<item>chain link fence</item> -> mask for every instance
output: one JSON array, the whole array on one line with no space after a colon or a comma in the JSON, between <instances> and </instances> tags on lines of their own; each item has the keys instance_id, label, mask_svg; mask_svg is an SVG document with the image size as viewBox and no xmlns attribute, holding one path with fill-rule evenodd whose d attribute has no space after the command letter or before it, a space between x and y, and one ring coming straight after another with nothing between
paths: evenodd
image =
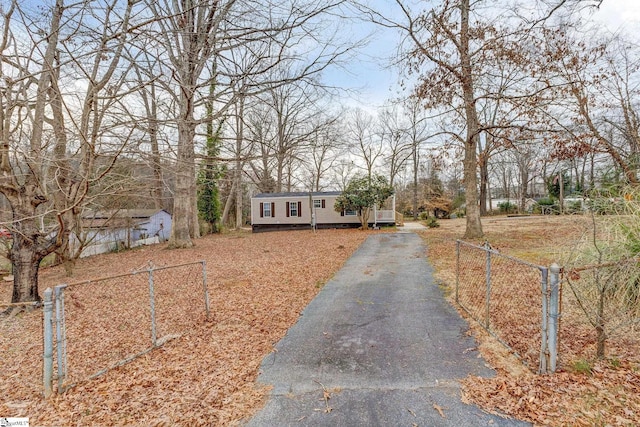
<instances>
[{"instance_id":1,"label":"chain link fence","mask_svg":"<svg viewBox=\"0 0 640 427\"><path fill-rule=\"evenodd\" d=\"M640 361L640 275L639 260L635 258L596 264L561 268L554 264L548 268L536 265L499 253L488 245L478 246L457 240L456 253L456 302L475 320L533 370L537 367L538 372L554 372L558 366L567 367L580 360L593 360L599 358Z\"/></svg>"},{"instance_id":2,"label":"chain link fence","mask_svg":"<svg viewBox=\"0 0 640 427\"><path fill-rule=\"evenodd\" d=\"M499 253L488 245L478 246L458 240L456 246L456 279L455 300L462 308L500 342L508 348L531 369L540 372L554 371L556 363L555 354L555 335L557 314L555 309L557 298L552 300L548 269Z\"/></svg>"},{"instance_id":3,"label":"chain link fence","mask_svg":"<svg viewBox=\"0 0 640 427\"><path fill-rule=\"evenodd\" d=\"M44 309L44 378L45 395L51 392L53 378L57 378L57 386L59 394L79 382L94 378L113 368L129 362L187 331L209 317L209 303L204 260L192 263L160 267L149 264L146 268L126 274L101 278L77 283L60 285L45 292ZM57 363L53 367L54 349Z\"/></svg>"}]
</instances>

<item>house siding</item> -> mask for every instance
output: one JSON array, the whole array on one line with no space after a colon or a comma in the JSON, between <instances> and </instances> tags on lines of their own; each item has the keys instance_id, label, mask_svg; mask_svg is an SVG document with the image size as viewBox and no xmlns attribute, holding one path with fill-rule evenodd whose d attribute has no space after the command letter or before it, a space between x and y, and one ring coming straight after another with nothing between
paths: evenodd
<instances>
[{"instance_id":1,"label":"house siding","mask_svg":"<svg viewBox=\"0 0 640 427\"><path fill-rule=\"evenodd\" d=\"M305 193L291 193L261 194L251 199L251 222L253 232L275 230L310 229L312 221L312 212L315 213L316 228L354 228L360 226L360 220L358 216L343 216L333 209L337 198L341 194L337 192L318 192L316 193ZM275 214L270 217L263 217L261 208L264 203L272 203L272 213L275 206ZM300 204L299 216L289 216L288 203ZM313 208L313 200L320 200L321 207Z\"/></svg>"}]
</instances>

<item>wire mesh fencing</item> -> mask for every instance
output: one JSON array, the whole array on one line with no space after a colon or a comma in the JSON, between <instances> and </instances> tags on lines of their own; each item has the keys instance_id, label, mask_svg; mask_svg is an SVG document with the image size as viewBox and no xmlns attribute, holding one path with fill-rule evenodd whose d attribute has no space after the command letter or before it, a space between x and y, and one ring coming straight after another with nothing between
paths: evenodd
<instances>
[{"instance_id":1,"label":"wire mesh fencing","mask_svg":"<svg viewBox=\"0 0 640 427\"><path fill-rule=\"evenodd\" d=\"M47 382L51 383L53 378L57 378L57 388L60 393L74 384L100 375L115 367L125 364L182 334L209 317L209 304L204 260L192 263L160 267L150 264L145 268L131 273L107 277L71 284L66 284L55 287L51 300L53 317L48 320L45 316L45 395L47 392ZM55 347L56 365L48 367L47 353L53 353L46 345ZM51 332L47 332L48 321L52 324Z\"/></svg>"},{"instance_id":2,"label":"wire mesh fencing","mask_svg":"<svg viewBox=\"0 0 640 427\"><path fill-rule=\"evenodd\" d=\"M550 317L550 286L548 269L499 253L488 245L478 246L457 240L456 251L456 302L475 320L533 370L544 372L555 370L555 327L553 323L557 318L557 312Z\"/></svg>"},{"instance_id":3,"label":"wire mesh fencing","mask_svg":"<svg viewBox=\"0 0 640 427\"><path fill-rule=\"evenodd\" d=\"M562 315L560 323L559 339L561 361L568 364L581 359L608 358L637 360L640 353L640 270L637 257L610 262L583 266L565 267L563 271Z\"/></svg>"}]
</instances>

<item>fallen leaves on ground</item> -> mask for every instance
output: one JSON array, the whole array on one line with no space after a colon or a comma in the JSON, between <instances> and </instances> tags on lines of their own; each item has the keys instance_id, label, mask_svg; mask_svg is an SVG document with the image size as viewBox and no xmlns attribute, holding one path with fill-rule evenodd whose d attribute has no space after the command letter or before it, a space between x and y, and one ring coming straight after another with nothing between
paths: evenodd
<instances>
[{"instance_id":1,"label":"fallen leaves on ground","mask_svg":"<svg viewBox=\"0 0 640 427\"><path fill-rule=\"evenodd\" d=\"M537 425L570 426L576 425L595 426L637 426L640 419L640 375L635 367L625 363L614 367L607 360L594 364L591 374L575 372L559 372L553 375L536 375L512 376L501 373L495 378L470 377L463 382L464 392L475 403L492 412L501 412L533 422Z\"/></svg>"},{"instance_id":2,"label":"fallen leaves on ground","mask_svg":"<svg viewBox=\"0 0 640 427\"><path fill-rule=\"evenodd\" d=\"M260 362L297 319L302 310L368 235L357 230L324 230L314 234L306 231L262 233L239 233L201 238L194 249L166 250L163 245L84 259L77 264L75 277L68 279L60 267L42 269L41 289L61 283L111 275L142 268L151 260L157 265L173 265L202 259L206 260L213 321L200 323L178 338L126 365L45 401L42 397L42 319L40 310L0 319L0 416L28 416L32 424L45 426L98 425L193 426L238 425L262 406L269 391L256 383ZM589 374L567 369L554 375L539 376L532 373L471 321L483 357L498 371L494 378L469 377L463 383L464 398L488 411L527 420L541 426L640 426L640 378L638 364L625 360L606 360L593 364ZM515 219L491 218L483 220L484 229L493 246L502 252L539 264L547 265L555 260L553 248L567 243L580 232L580 217L533 217ZM464 234L464 220L441 220L441 227L422 232L428 245L428 256L444 286L455 283L455 240ZM0 301L9 301L11 288L9 283L0 283ZM323 389L322 399L327 410L331 391Z\"/></svg>"},{"instance_id":3,"label":"fallen leaves on ground","mask_svg":"<svg viewBox=\"0 0 640 427\"><path fill-rule=\"evenodd\" d=\"M0 319L0 397L0 416L29 417L32 425L50 426L93 425L198 426L237 425L261 407L269 390L255 382L261 361L296 321L304 308L370 233L356 230L322 230L314 233L310 231L278 232L253 234L244 232L201 238L192 249L168 250L162 245L82 259L77 264L74 277L68 279L60 267L41 269L41 293L46 287L127 272L146 266L151 259L155 265L173 265L205 259L212 320L195 323L179 337L133 361L93 380L82 382L64 393L45 400L42 396L42 312L38 310ZM86 319L84 325L97 335L100 331L100 319ZM0 289L0 302L10 300L10 284L4 283ZM123 303L130 297L127 293L116 293L109 298L120 298ZM123 339L129 331L122 330ZM96 371L105 366L95 366Z\"/></svg>"},{"instance_id":4,"label":"fallen leaves on ground","mask_svg":"<svg viewBox=\"0 0 640 427\"><path fill-rule=\"evenodd\" d=\"M463 381L463 397L466 402L477 404L487 412L505 415L531 422L538 426L640 426L640 367L637 348L615 349L619 354L635 356L628 358L615 358L598 361L587 360L591 372L583 372L573 369L569 360L554 375L536 375L523 366L521 362L472 320L469 320L472 331L479 342L479 351L497 373L494 378L469 377ZM502 253L521 258L540 265L548 265L556 261L562 247L567 248L584 233L586 217L534 217L519 218L487 218L482 221L487 241ZM463 236L465 224L464 219L441 221L441 227L422 232L427 243L429 259L436 269L436 274L451 297L456 271L455 240ZM569 333L562 336L564 346L573 348L583 346L582 335ZM527 312L514 303L510 316ZM512 323L518 321L517 316L511 318Z\"/></svg>"}]
</instances>

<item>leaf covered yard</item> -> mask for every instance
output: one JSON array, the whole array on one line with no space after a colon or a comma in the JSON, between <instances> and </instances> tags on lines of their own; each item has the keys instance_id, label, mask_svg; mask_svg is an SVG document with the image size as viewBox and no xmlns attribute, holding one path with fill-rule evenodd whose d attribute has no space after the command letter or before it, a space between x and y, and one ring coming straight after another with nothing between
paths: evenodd
<instances>
[{"instance_id":1,"label":"leaf covered yard","mask_svg":"<svg viewBox=\"0 0 640 427\"><path fill-rule=\"evenodd\" d=\"M531 422L536 426L640 426L640 362L637 344L631 340L623 341L623 346L612 350L604 360L595 360L595 349L590 348L577 357L571 349L581 348L594 341L593 333L589 334L590 341L574 330L560 336L560 367L553 375L536 375L473 320L468 319L471 329L478 340L480 353L497 372L495 378L468 377L463 382L463 397L470 403L475 403L488 412L497 412ZM540 265L547 266L554 262L562 263L563 252L573 247L589 227L590 219L586 216L534 216L520 218L490 217L483 220L486 241L502 253ZM428 258L435 268L437 277L446 288L453 305L453 291L456 281L456 257L455 240L461 237L465 220L440 221L441 227L423 232L428 248ZM526 323L526 313L514 298L511 304L504 306L513 322ZM458 310L465 318L466 312ZM484 240L473 243L482 244Z\"/></svg>"},{"instance_id":2,"label":"leaf covered yard","mask_svg":"<svg viewBox=\"0 0 640 427\"><path fill-rule=\"evenodd\" d=\"M191 249L167 250L161 245L83 259L78 264L73 278L67 278L60 267L42 269L41 294L46 287L138 270L152 260L155 265L172 265L205 259L212 318L196 322L180 337L122 367L112 370L96 379L82 382L61 395L55 394L48 401L42 398L42 310L0 318L0 397L0 416L29 417L31 425L158 425L233 425L257 410L268 391L255 383L261 361L297 319L302 310L369 234L355 230L325 230L315 233L304 231L255 234L241 233L207 237L199 240L197 246ZM4 283L0 289L2 303L10 300L10 284ZM86 323L98 333L101 327L98 318ZM133 331L123 330L110 339L124 339ZM116 294L124 303L128 294ZM95 371L105 367L96 365Z\"/></svg>"},{"instance_id":3,"label":"leaf covered yard","mask_svg":"<svg viewBox=\"0 0 640 427\"><path fill-rule=\"evenodd\" d=\"M309 231L258 233L236 233L202 238L192 249L168 250L162 245L83 259L79 262L74 278L66 278L61 267L42 269L42 288L141 269L151 260L155 265L168 266L205 259L211 314L209 321L199 314L180 336L128 364L110 371L94 380L83 381L63 394L56 394L46 401L42 396L42 310L0 317L0 415L29 417L32 424L45 426L100 425L190 426L205 425L240 425L263 405L269 390L256 383L260 363L298 318L302 310L370 233L356 230L323 230L316 233ZM565 359L555 375L535 375L470 319L469 324L478 341L481 353L498 374L493 378L468 377L463 382L463 398L489 412L496 412L545 426L640 426L640 375L638 357L608 358L601 361ZM499 251L542 265L548 265L559 257L561 245L570 245L584 229L578 217L533 217L519 219L489 218L484 221L485 236ZM428 257L444 290L455 284L455 241L462 233L465 221L461 220L441 220L441 227L420 232L426 243ZM10 299L10 285L5 283L0 290L1 302ZM122 330L109 339L124 340L135 331ZM100 332L99 318L84 323L96 333ZM124 303L130 295L121 293L114 296Z\"/></svg>"}]
</instances>

